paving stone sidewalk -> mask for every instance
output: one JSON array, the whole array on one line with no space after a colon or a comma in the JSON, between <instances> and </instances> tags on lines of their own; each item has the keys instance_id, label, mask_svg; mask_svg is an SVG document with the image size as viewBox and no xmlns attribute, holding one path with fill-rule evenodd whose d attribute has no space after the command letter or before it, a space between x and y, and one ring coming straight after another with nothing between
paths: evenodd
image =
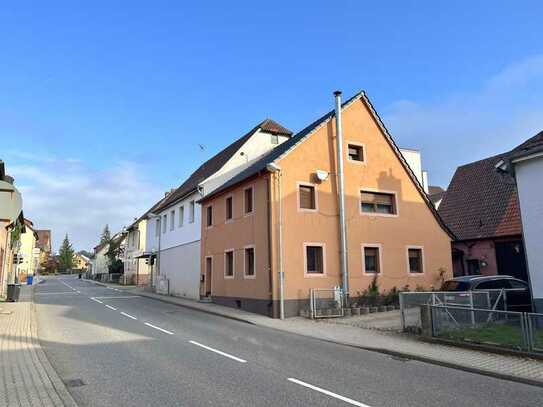
<instances>
[{"instance_id":1,"label":"paving stone sidewalk","mask_svg":"<svg viewBox=\"0 0 543 407\"><path fill-rule=\"evenodd\" d=\"M534 359L510 355L504 355L446 345L424 342L413 336L394 332L383 332L376 330L328 322L324 320L314 321L303 318L289 318L283 321L243 311L210 303L205 303L174 297L139 291L140 295L226 317L258 325L290 332L322 340L405 357L492 376L536 385L543 386L543 361Z\"/></svg>"},{"instance_id":2,"label":"paving stone sidewalk","mask_svg":"<svg viewBox=\"0 0 543 407\"><path fill-rule=\"evenodd\" d=\"M0 302L0 405L8 407L31 406L77 407L76 403L68 392L65 386L47 359L38 341L36 316L32 299L32 287L23 286L20 301L16 303L10 303Z\"/></svg>"}]
</instances>

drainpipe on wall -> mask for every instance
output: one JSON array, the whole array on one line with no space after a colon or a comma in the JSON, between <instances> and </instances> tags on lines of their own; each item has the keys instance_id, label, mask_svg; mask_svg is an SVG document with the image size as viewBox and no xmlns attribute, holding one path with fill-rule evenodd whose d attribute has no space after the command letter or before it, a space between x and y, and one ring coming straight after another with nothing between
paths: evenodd
<instances>
[{"instance_id":1,"label":"drainpipe on wall","mask_svg":"<svg viewBox=\"0 0 543 407\"><path fill-rule=\"evenodd\" d=\"M277 175L278 185L278 200L279 204L278 213L278 224L279 230L278 234L279 236L278 251L279 283L280 319L284 320L285 316L285 283L283 267L283 233L282 210L282 190L281 177L282 179L281 169L278 165L274 163L267 164L267 170Z\"/></svg>"},{"instance_id":2,"label":"drainpipe on wall","mask_svg":"<svg viewBox=\"0 0 543 407\"><path fill-rule=\"evenodd\" d=\"M342 279L342 286L345 298L347 298L349 291L349 287L347 263L347 236L345 216L344 174L343 155L343 142L341 108L341 91L334 91L335 101L336 131L337 153L337 168L339 212L340 244L340 264Z\"/></svg>"}]
</instances>

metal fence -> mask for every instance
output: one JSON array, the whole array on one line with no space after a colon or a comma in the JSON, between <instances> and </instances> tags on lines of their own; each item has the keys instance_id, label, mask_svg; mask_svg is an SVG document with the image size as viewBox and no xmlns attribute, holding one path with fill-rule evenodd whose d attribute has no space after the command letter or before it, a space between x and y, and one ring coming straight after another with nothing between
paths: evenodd
<instances>
[{"instance_id":1,"label":"metal fence","mask_svg":"<svg viewBox=\"0 0 543 407\"><path fill-rule=\"evenodd\" d=\"M399 296L401 325L403 330L419 330L422 328L420 307L424 305L439 305L437 304L456 306L466 308L484 308L482 309L492 308L492 304L490 295L488 291L445 292L439 292L401 292Z\"/></svg>"},{"instance_id":2,"label":"metal fence","mask_svg":"<svg viewBox=\"0 0 543 407\"><path fill-rule=\"evenodd\" d=\"M343 289L337 287L330 289L310 289L310 318L319 318L342 317L344 314L343 306L344 302L344 298Z\"/></svg>"},{"instance_id":3,"label":"metal fence","mask_svg":"<svg viewBox=\"0 0 543 407\"><path fill-rule=\"evenodd\" d=\"M491 309L482 309L443 305L431 305L431 324L432 336L460 342L465 342L502 347L531 352L543 352L543 314L526 313Z\"/></svg>"}]
</instances>

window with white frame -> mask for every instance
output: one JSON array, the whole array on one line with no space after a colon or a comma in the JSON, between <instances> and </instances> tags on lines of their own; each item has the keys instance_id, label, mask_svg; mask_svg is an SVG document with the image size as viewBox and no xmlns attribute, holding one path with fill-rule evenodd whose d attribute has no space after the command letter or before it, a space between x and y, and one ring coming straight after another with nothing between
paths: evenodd
<instances>
[{"instance_id":1,"label":"window with white frame","mask_svg":"<svg viewBox=\"0 0 543 407\"><path fill-rule=\"evenodd\" d=\"M179 227L182 227L184 222L184 207L183 205L179 207Z\"/></svg>"},{"instance_id":2,"label":"window with white frame","mask_svg":"<svg viewBox=\"0 0 543 407\"><path fill-rule=\"evenodd\" d=\"M195 201L190 201L189 206L189 223L194 223L195 219Z\"/></svg>"},{"instance_id":3,"label":"window with white frame","mask_svg":"<svg viewBox=\"0 0 543 407\"><path fill-rule=\"evenodd\" d=\"M423 267L423 252L422 248L409 247L408 250L408 258L409 274L420 274L424 272Z\"/></svg>"},{"instance_id":4,"label":"window with white frame","mask_svg":"<svg viewBox=\"0 0 543 407\"><path fill-rule=\"evenodd\" d=\"M229 250L224 252L224 259L225 263L224 265L225 269L224 270L224 274L226 278L233 278L234 276L234 250Z\"/></svg>"},{"instance_id":5,"label":"window with white frame","mask_svg":"<svg viewBox=\"0 0 543 407\"><path fill-rule=\"evenodd\" d=\"M272 134L271 137L271 144L279 144L279 142L278 135L274 134Z\"/></svg>"},{"instance_id":6,"label":"window with white frame","mask_svg":"<svg viewBox=\"0 0 543 407\"><path fill-rule=\"evenodd\" d=\"M306 244L305 247L305 273L312 275L324 275L324 249L323 245L319 244Z\"/></svg>"},{"instance_id":7,"label":"window with white frame","mask_svg":"<svg viewBox=\"0 0 543 407\"><path fill-rule=\"evenodd\" d=\"M171 210L170 215L170 231L173 231L175 227L175 210Z\"/></svg>"},{"instance_id":8,"label":"window with white frame","mask_svg":"<svg viewBox=\"0 0 543 407\"><path fill-rule=\"evenodd\" d=\"M161 229L160 222L161 224L160 219L161 218L157 218L155 224L155 236L158 237L160 236L160 227Z\"/></svg>"},{"instance_id":9,"label":"window with white frame","mask_svg":"<svg viewBox=\"0 0 543 407\"><path fill-rule=\"evenodd\" d=\"M163 234L165 234L167 230L167 214L164 214L163 217L163 221L162 230Z\"/></svg>"},{"instance_id":10,"label":"window with white frame","mask_svg":"<svg viewBox=\"0 0 543 407\"><path fill-rule=\"evenodd\" d=\"M255 250L253 246L249 247L244 248L244 276L247 277L255 277Z\"/></svg>"}]
</instances>

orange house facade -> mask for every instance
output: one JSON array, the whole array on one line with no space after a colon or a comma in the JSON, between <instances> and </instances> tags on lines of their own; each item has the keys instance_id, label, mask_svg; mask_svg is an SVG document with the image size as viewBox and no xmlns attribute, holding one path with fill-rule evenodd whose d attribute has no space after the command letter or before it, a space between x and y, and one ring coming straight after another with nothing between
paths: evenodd
<instances>
[{"instance_id":1,"label":"orange house facade","mask_svg":"<svg viewBox=\"0 0 543 407\"><path fill-rule=\"evenodd\" d=\"M201 295L211 295L214 302L275 317L279 317L280 284L279 275L283 271L285 316L295 316L308 302L310 289L342 286L341 251L335 114L332 110L201 200L202 206ZM375 277L381 293L396 288L439 288L442 280L452 276L451 245L452 236L443 223L364 93L359 93L342 105L343 161L348 291L351 297L360 297Z\"/></svg>"}]
</instances>

